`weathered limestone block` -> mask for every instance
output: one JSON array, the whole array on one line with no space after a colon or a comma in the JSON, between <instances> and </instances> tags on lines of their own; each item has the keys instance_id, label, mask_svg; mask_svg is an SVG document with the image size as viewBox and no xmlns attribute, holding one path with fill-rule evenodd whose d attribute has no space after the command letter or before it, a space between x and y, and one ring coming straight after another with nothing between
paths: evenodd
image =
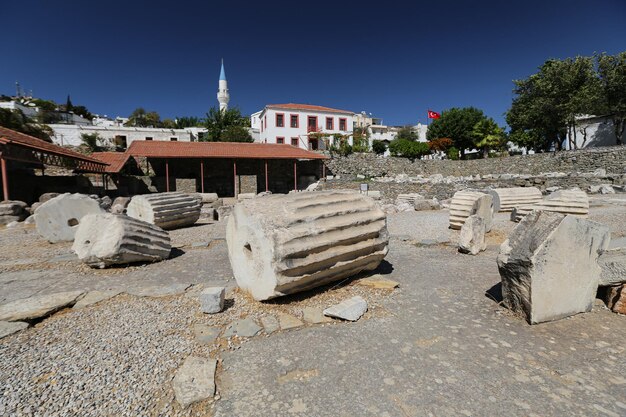
<instances>
[{"instance_id":1,"label":"weathered limestone block","mask_svg":"<svg viewBox=\"0 0 626 417\"><path fill-rule=\"evenodd\" d=\"M88 214L97 214L106 212L100 206L98 201L93 199L86 195L65 193L48 200L39 207L34 214L37 231L42 236L52 243L63 241L72 241L82 218Z\"/></svg>"},{"instance_id":2,"label":"weathered limestone block","mask_svg":"<svg viewBox=\"0 0 626 417\"><path fill-rule=\"evenodd\" d=\"M476 213L485 220L486 233L491 230L494 209L493 196L484 193L472 191L460 191L455 193L451 201L449 211L449 228L459 230L468 217Z\"/></svg>"},{"instance_id":3,"label":"weathered limestone block","mask_svg":"<svg viewBox=\"0 0 626 417\"><path fill-rule=\"evenodd\" d=\"M608 287L607 289L605 302L606 302L608 308L614 312L622 314L626 314L626 284Z\"/></svg>"},{"instance_id":4,"label":"weathered limestone block","mask_svg":"<svg viewBox=\"0 0 626 417\"><path fill-rule=\"evenodd\" d=\"M356 296L339 303L322 311L325 316L337 318L350 321L356 321L367 311L368 307L367 301L360 296Z\"/></svg>"},{"instance_id":5,"label":"weathered limestone block","mask_svg":"<svg viewBox=\"0 0 626 417\"><path fill-rule=\"evenodd\" d=\"M504 212L513 210L514 207L524 205L531 205L540 202L543 196L540 190L535 187L516 187L514 188L497 188L488 190L488 193L494 198L494 205L497 210L496 211Z\"/></svg>"},{"instance_id":6,"label":"weathered limestone block","mask_svg":"<svg viewBox=\"0 0 626 417\"><path fill-rule=\"evenodd\" d=\"M24 215L27 204L21 201L8 200L6 201L0 201L0 216L8 215L13 216Z\"/></svg>"},{"instance_id":7,"label":"weathered limestone block","mask_svg":"<svg viewBox=\"0 0 626 417\"><path fill-rule=\"evenodd\" d=\"M599 283L600 286L610 286L620 284L626 282L626 247L618 247L620 248L609 249L601 253L598 262L602 270Z\"/></svg>"},{"instance_id":8,"label":"weathered limestone block","mask_svg":"<svg viewBox=\"0 0 626 417\"><path fill-rule=\"evenodd\" d=\"M171 248L169 234L155 225L124 215L119 215L108 213L84 216L77 230L72 248L80 260L92 267L102 268L118 264L126 264L136 262L155 262L168 258Z\"/></svg>"},{"instance_id":9,"label":"weathered limestone block","mask_svg":"<svg viewBox=\"0 0 626 417\"><path fill-rule=\"evenodd\" d=\"M534 211L523 219L505 242L501 246L497 261L502 282L502 292L505 305L513 311L523 314L530 324L554 320L591 310L596 293L601 271L597 261L599 254L607 248L610 239L609 228L601 224L572 216L538 211Z\"/></svg>"},{"instance_id":10,"label":"weathered limestone block","mask_svg":"<svg viewBox=\"0 0 626 417\"><path fill-rule=\"evenodd\" d=\"M210 204L216 202L219 198L217 193L197 193L200 198L202 203L205 204Z\"/></svg>"},{"instance_id":11,"label":"weathered limestone block","mask_svg":"<svg viewBox=\"0 0 626 417\"><path fill-rule=\"evenodd\" d=\"M199 219L201 211L201 200L197 195L174 192L163 193L140 195L133 196L127 208L127 215L156 225L165 230L179 228L193 224Z\"/></svg>"},{"instance_id":12,"label":"weathered limestone block","mask_svg":"<svg viewBox=\"0 0 626 417\"><path fill-rule=\"evenodd\" d=\"M416 193L411 193L407 194L399 194L396 199L396 205L399 205L405 203L409 204L410 206L414 206L415 202L423 199L425 198L421 195Z\"/></svg>"},{"instance_id":13,"label":"weathered limestone block","mask_svg":"<svg viewBox=\"0 0 626 417\"><path fill-rule=\"evenodd\" d=\"M181 405L183 409L196 402L204 400L213 397L215 390L215 374L217 363L216 359L193 356L189 356L177 371L172 381L172 386L177 402Z\"/></svg>"},{"instance_id":14,"label":"weathered limestone block","mask_svg":"<svg viewBox=\"0 0 626 417\"><path fill-rule=\"evenodd\" d=\"M227 225L226 237L231 265L238 285L249 292L256 300L264 300L309 289L348 277L363 271L375 269L388 252L388 236L385 214L371 198L355 193L343 191L324 191L271 196L248 200L236 205Z\"/></svg>"},{"instance_id":15,"label":"weathered limestone block","mask_svg":"<svg viewBox=\"0 0 626 417\"><path fill-rule=\"evenodd\" d=\"M480 252L486 250L485 235L485 220L481 217L475 214L468 217L461 229L458 245L459 252L474 255L476 255Z\"/></svg>"},{"instance_id":16,"label":"weathered limestone block","mask_svg":"<svg viewBox=\"0 0 626 417\"><path fill-rule=\"evenodd\" d=\"M515 207L511 214L511 221L519 221L533 210L538 210L572 215L585 218L589 215L589 197L584 191L578 190L560 190L551 194L541 201L532 205L526 205Z\"/></svg>"},{"instance_id":17,"label":"weathered limestone block","mask_svg":"<svg viewBox=\"0 0 626 417\"><path fill-rule=\"evenodd\" d=\"M225 295L225 287L210 287L205 289L200 293L199 298L202 312L211 314L218 313L222 311L224 307Z\"/></svg>"}]
</instances>

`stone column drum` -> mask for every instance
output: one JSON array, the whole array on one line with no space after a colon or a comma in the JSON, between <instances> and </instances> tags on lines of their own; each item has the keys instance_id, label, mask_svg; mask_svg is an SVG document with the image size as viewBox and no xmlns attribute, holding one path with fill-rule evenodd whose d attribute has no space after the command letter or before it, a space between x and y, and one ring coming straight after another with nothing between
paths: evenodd
<instances>
[{"instance_id":1,"label":"stone column drum","mask_svg":"<svg viewBox=\"0 0 626 417\"><path fill-rule=\"evenodd\" d=\"M194 224L199 219L201 212L202 202L201 198L195 195L173 192L163 193L140 195L133 196L127 208L127 215L156 225L166 230L180 228Z\"/></svg>"},{"instance_id":2,"label":"stone column drum","mask_svg":"<svg viewBox=\"0 0 626 417\"><path fill-rule=\"evenodd\" d=\"M511 214L511 221L519 221L533 210L537 210L572 215L585 218L588 217L589 209L589 197L584 191L576 190L560 190L551 194L541 201L535 204L515 207Z\"/></svg>"},{"instance_id":3,"label":"stone column drum","mask_svg":"<svg viewBox=\"0 0 626 417\"><path fill-rule=\"evenodd\" d=\"M227 225L226 237L231 265L239 287L247 291L258 301L306 290L351 276L363 271L375 269L388 252L388 236L385 214L371 198L351 192L341 191L324 191L320 192L308 192L286 195L273 195L262 198L246 200L235 205Z\"/></svg>"},{"instance_id":4,"label":"stone column drum","mask_svg":"<svg viewBox=\"0 0 626 417\"><path fill-rule=\"evenodd\" d=\"M481 192L473 191L457 191L454 195L451 201L449 211L449 227L452 229L460 230L468 217L475 214L481 217L485 220L485 229L488 233L491 229L494 209L492 196Z\"/></svg>"},{"instance_id":5,"label":"stone column drum","mask_svg":"<svg viewBox=\"0 0 626 417\"><path fill-rule=\"evenodd\" d=\"M512 188L501 188L489 189L487 192L494 198L494 206L498 209L495 211L511 211L514 207L522 205L531 205L539 202L543 198L541 191L535 187L516 187Z\"/></svg>"},{"instance_id":6,"label":"stone column drum","mask_svg":"<svg viewBox=\"0 0 626 417\"><path fill-rule=\"evenodd\" d=\"M153 262L165 259L169 256L171 248L169 235L166 231L152 224L123 215L107 214L91 214L83 217L77 230L72 248L81 260L90 266L102 268L116 264L126 264L134 262Z\"/></svg>"},{"instance_id":7,"label":"stone column drum","mask_svg":"<svg viewBox=\"0 0 626 417\"><path fill-rule=\"evenodd\" d=\"M82 218L88 214L104 213L105 212L100 206L98 201L86 195L65 193L57 196L47 201L37 208L34 217L38 233L47 240L52 243L63 241L72 241Z\"/></svg>"}]
</instances>

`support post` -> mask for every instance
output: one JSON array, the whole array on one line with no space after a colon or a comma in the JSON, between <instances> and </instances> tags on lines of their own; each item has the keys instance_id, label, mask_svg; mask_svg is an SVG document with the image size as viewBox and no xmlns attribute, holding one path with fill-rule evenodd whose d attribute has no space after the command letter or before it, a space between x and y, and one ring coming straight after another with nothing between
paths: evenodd
<instances>
[{"instance_id":1,"label":"support post","mask_svg":"<svg viewBox=\"0 0 626 417\"><path fill-rule=\"evenodd\" d=\"M322 160L322 177L325 181L326 177L326 169L325 164Z\"/></svg>"},{"instance_id":2,"label":"support post","mask_svg":"<svg viewBox=\"0 0 626 417\"><path fill-rule=\"evenodd\" d=\"M103 189L105 192L107 188L106 182L105 175L105 174L103 174L105 173L101 174Z\"/></svg>"},{"instance_id":3,"label":"support post","mask_svg":"<svg viewBox=\"0 0 626 417\"><path fill-rule=\"evenodd\" d=\"M269 186L268 188L269 183L268 178L268 163L266 159L265 161L265 191L268 192L269 190Z\"/></svg>"},{"instance_id":4,"label":"support post","mask_svg":"<svg viewBox=\"0 0 626 417\"><path fill-rule=\"evenodd\" d=\"M4 200L7 201L9 200L8 177L7 176L6 161L2 156L1 152L0 154L0 164L2 176L3 196Z\"/></svg>"},{"instance_id":5,"label":"support post","mask_svg":"<svg viewBox=\"0 0 626 417\"><path fill-rule=\"evenodd\" d=\"M297 191L297 160L294 160L294 190Z\"/></svg>"},{"instance_id":6,"label":"support post","mask_svg":"<svg viewBox=\"0 0 626 417\"><path fill-rule=\"evenodd\" d=\"M236 160L233 160L233 164L234 180L234 196L236 199L238 195L237 184L237 175Z\"/></svg>"},{"instance_id":7,"label":"support post","mask_svg":"<svg viewBox=\"0 0 626 417\"><path fill-rule=\"evenodd\" d=\"M169 182L169 164L167 159L165 160L166 174L166 192L168 192L170 191Z\"/></svg>"},{"instance_id":8,"label":"support post","mask_svg":"<svg viewBox=\"0 0 626 417\"><path fill-rule=\"evenodd\" d=\"M204 160L202 160L200 161L201 181L201 192L204 193Z\"/></svg>"}]
</instances>

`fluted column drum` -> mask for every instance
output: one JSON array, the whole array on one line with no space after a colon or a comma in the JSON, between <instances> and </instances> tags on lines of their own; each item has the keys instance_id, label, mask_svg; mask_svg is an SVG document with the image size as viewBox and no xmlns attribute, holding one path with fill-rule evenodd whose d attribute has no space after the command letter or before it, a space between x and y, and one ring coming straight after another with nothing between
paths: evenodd
<instances>
[{"instance_id":1,"label":"fluted column drum","mask_svg":"<svg viewBox=\"0 0 626 417\"><path fill-rule=\"evenodd\" d=\"M235 205L227 225L226 237L231 265L239 287L247 291L257 300L265 300L313 288L354 275L362 271L375 269L388 252L388 236L385 214L371 198L351 192L339 191L321 191L259 197L243 201Z\"/></svg>"},{"instance_id":2,"label":"fluted column drum","mask_svg":"<svg viewBox=\"0 0 626 417\"><path fill-rule=\"evenodd\" d=\"M165 230L169 230L187 226L194 224L199 218L201 213L202 201L200 197L196 194L193 195L176 192L168 192L133 196L127 208L127 215L158 226Z\"/></svg>"}]
</instances>

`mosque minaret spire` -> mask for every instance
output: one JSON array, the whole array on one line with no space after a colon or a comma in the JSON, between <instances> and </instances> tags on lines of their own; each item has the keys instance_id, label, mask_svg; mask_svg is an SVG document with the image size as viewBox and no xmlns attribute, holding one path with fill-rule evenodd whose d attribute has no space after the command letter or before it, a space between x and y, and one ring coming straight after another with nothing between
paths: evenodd
<instances>
[{"instance_id":1,"label":"mosque minaret spire","mask_svg":"<svg viewBox=\"0 0 626 417\"><path fill-rule=\"evenodd\" d=\"M224 65L223 59L222 59L218 90L217 97L219 104L220 111L224 111L228 109L228 104L230 97L225 74Z\"/></svg>"}]
</instances>

